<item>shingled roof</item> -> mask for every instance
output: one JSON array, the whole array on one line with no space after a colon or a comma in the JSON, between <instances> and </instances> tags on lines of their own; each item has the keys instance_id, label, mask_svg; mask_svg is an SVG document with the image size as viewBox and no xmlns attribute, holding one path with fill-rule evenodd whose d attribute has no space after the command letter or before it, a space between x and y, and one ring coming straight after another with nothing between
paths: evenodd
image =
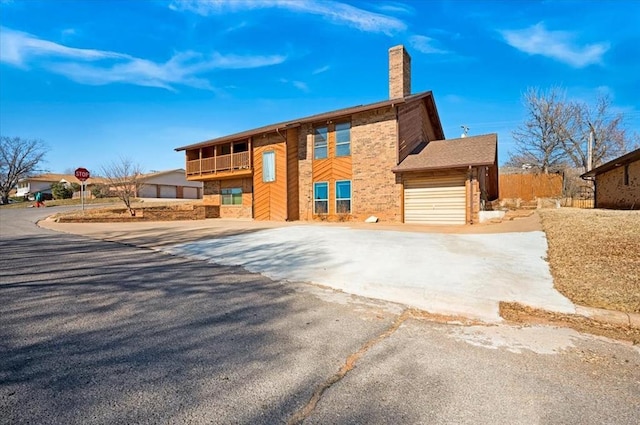
<instances>
[{"instance_id":1,"label":"shingled roof","mask_svg":"<svg viewBox=\"0 0 640 425\"><path fill-rule=\"evenodd\" d=\"M434 121L437 126L434 130L441 136L444 137L444 135L437 112L433 96L431 91L426 91L402 98L397 98L369 104L350 107L283 122L277 123L221 137L190 145L175 148L175 151L180 151L197 148L244 139L254 136L300 126L302 124L335 119L358 113L365 112L381 108L413 102L413 101L425 99L427 102L429 114L434 117Z\"/></svg>"},{"instance_id":2,"label":"shingled roof","mask_svg":"<svg viewBox=\"0 0 640 425\"><path fill-rule=\"evenodd\" d=\"M630 152L606 163L585 173L580 176L581 178L590 177L594 177L600 174L604 173L613 169L630 163L636 161L640 160L640 148Z\"/></svg>"},{"instance_id":3,"label":"shingled roof","mask_svg":"<svg viewBox=\"0 0 640 425\"><path fill-rule=\"evenodd\" d=\"M464 137L464 138L431 141L420 145L397 166L391 170L395 173L464 167L473 166L485 166L495 164L497 159L497 134L493 133L485 135Z\"/></svg>"}]
</instances>

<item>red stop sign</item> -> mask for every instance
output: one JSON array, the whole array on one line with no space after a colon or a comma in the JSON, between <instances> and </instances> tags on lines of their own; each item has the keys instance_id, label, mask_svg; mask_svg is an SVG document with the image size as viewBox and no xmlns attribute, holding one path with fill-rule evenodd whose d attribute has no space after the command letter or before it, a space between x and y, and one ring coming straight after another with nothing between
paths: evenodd
<instances>
[{"instance_id":1,"label":"red stop sign","mask_svg":"<svg viewBox=\"0 0 640 425\"><path fill-rule=\"evenodd\" d=\"M90 172L85 168L77 168L75 171L75 177L79 180L84 182L85 181L90 177Z\"/></svg>"}]
</instances>

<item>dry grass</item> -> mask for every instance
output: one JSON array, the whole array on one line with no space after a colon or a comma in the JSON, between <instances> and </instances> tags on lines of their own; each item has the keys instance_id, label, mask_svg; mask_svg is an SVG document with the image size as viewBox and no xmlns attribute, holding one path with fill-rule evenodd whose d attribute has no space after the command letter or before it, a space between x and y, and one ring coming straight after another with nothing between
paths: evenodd
<instances>
[{"instance_id":1,"label":"dry grass","mask_svg":"<svg viewBox=\"0 0 640 425\"><path fill-rule=\"evenodd\" d=\"M548 239L549 248L548 257L556 288L576 304L631 313L640 313L640 211L622 211L565 208L552 210L541 210L542 224Z\"/></svg>"},{"instance_id":2,"label":"dry grass","mask_svg":"<svg viewBox=\"0 0 640 425\"><path fill-rule=\"evenodd\" d=\"M605 337L610 338L629 341L635 344L640 344L640 328L615 324L583 316L570 314L556 313L541 309L537 309L517 303L500 302L500 316L509 321L518 323L551 325L571 328L580 332L586 332Z\"/></svg>"}]
</instances>

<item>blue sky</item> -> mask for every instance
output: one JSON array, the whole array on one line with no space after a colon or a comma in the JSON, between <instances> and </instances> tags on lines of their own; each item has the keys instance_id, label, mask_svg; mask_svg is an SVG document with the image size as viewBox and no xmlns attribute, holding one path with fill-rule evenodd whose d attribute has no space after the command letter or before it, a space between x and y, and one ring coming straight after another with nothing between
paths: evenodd
<instances>
[{"instance_id":1,"label":"blue sky","mask_svg":"<svg viewBox=\"0 0 640 425\"><path fill-rule=\"evenodd\" d=\"M615 112L623 112L628 129L640 133L640 1L307 1L303 0L227 1L67 1L0 0L0 134L45 140L50 149L44 168L57 173L83 166L96 174L101 166L122 156L132 158L146 171L184 167L184 156L173 148L265 125L388 98L388 48L403 43L412 55L412 92L432 90L447 139L460 136L462 124L470 128L469 135L498 132L501 164L513 147L511 132L525 118L520 96L529 87L562 86L573 100L591 101L600 93L611 95Z\"/></svg>"}]
</instances>

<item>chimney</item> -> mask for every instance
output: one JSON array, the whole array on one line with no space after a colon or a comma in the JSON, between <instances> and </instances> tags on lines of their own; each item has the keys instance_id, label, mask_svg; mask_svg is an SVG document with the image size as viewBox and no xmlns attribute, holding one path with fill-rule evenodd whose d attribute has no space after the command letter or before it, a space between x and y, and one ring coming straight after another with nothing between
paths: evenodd
<instances>
[{"instance_id":1,"label":"chimney","mask_svg":"<svg viewBox=\"0 0 640 425\"><path fill-rule=\"evenodd\" d=\"M411 58L402 44L389 49L389 95L390 99L405 97L411 94Z\"/></svg>"}]
</instances>

